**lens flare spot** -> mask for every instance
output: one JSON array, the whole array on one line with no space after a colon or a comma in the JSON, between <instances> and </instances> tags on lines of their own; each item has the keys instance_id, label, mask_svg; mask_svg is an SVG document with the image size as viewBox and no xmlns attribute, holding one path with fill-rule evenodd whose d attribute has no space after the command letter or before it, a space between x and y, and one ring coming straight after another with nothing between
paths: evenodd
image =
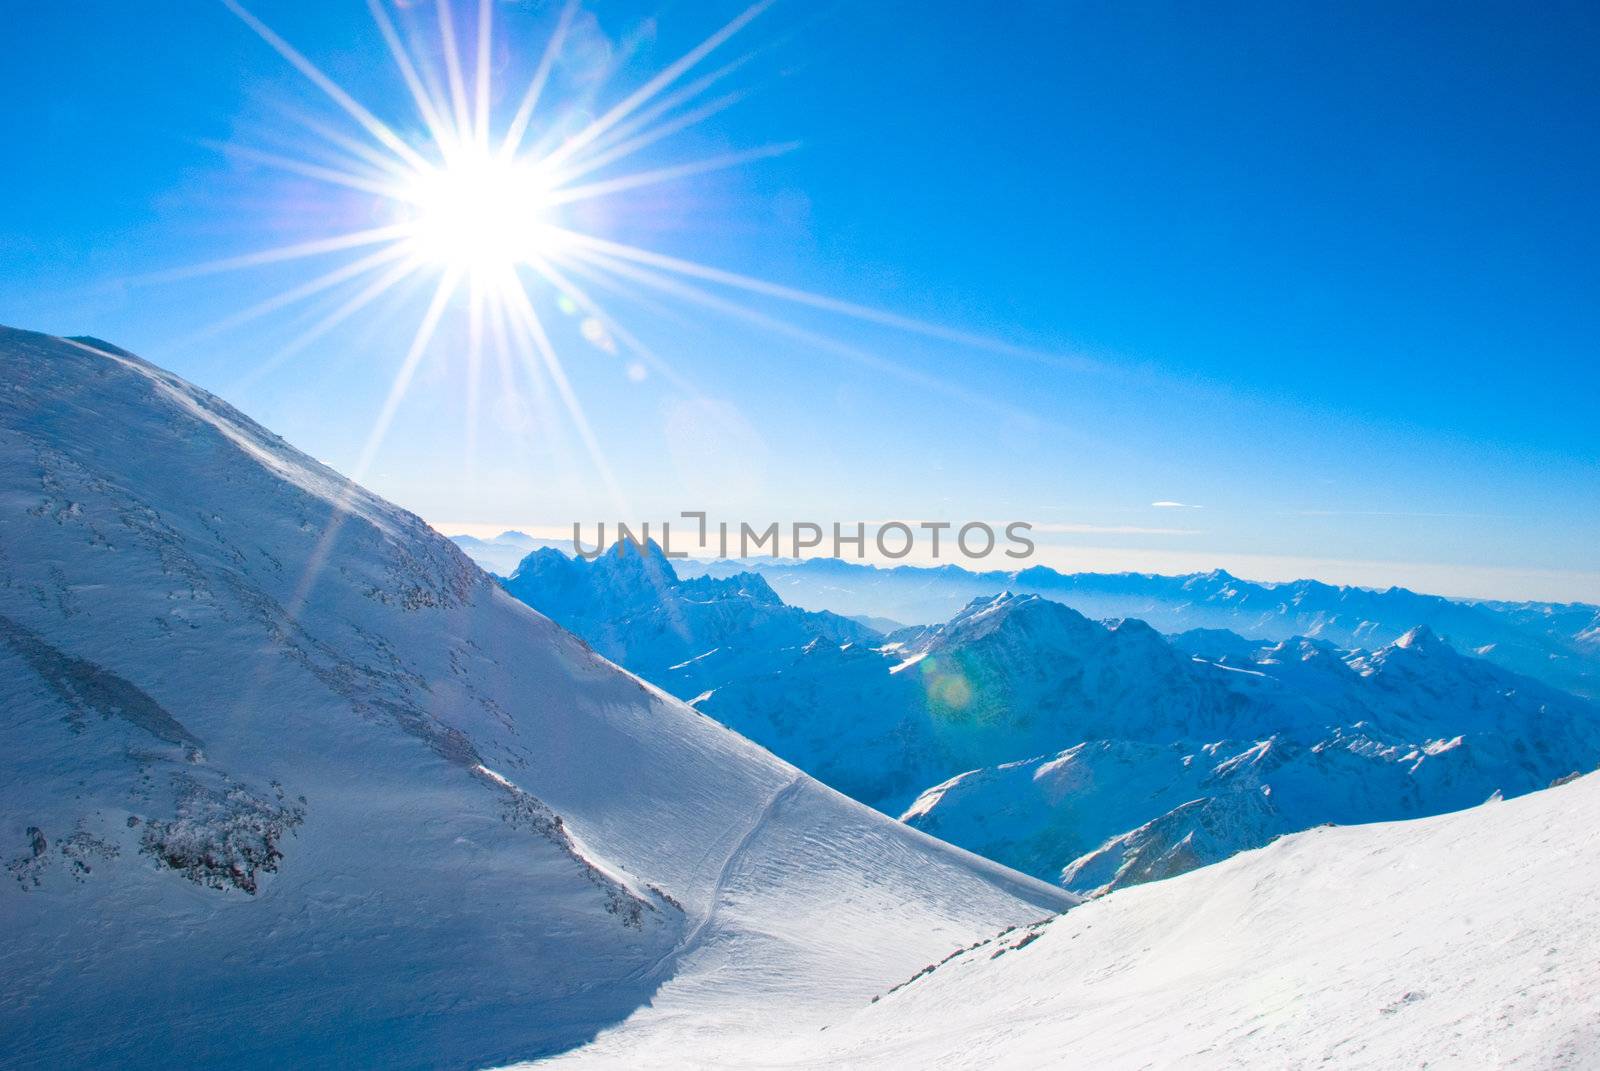
<instances>
[{"instance_id":1,"label":"lens flare spot","mask_svg":"<svg viewBox=\"0 0 1600 1071\"><path fill-rule=\"evenodd\" d=\"M928 686L928 695L936 709L942 712L955 713L965 710L972 702L972 689L966 677L956 674L934 675Z\"/></svg>"},{"instance_id":2,"label":"lens flare spot","mask_svg":"<svg viewBox=\"0 0 1600 1071\"><path fill-rule=\"evenodd\" d=\"M603 324L597 319L590 317L583 320L580 325L580 330L584 338L593 345L606 352L613 354L617 352L615 344Z\"/></svg>"}]
</instances>

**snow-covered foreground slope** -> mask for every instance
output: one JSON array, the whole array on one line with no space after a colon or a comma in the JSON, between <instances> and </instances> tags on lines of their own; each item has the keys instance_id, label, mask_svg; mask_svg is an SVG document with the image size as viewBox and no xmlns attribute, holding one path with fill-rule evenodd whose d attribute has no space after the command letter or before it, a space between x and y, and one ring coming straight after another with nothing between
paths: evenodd
<instances>
[{"instance_id":1,"label":"snow-covered foreground slope","mask_svg":"<svg viewBox=\"0 0 1600 1071\"><path fill-rule=\"evenodd\" d=\"M928 838L830 791L737 735L624 673L506 593L419 519L355 487L213 397L119 350L0 328L0 979L0 1066L464 1067L569 1049L648 1004L658 1018L738 983L750 1024L825 1018L948 947L1066 905L1066 895Z\"/></svg>"},{"instance_id":2,"label":"snow-covered foreground slope","mask_svg":"<svg viewBox=\"0 0 1600 1071\"><path fill-rule=\"evenodd\" d=\"M1593 905L1594 877L1600 870L1600 774L1564 786L1439 817L1393 824L1314 829L1173 880L1115 892L1038 926L1025 926L974 945L819 1030L807 1023L784 1038L745 1029L736 997L683 1029L718 1035L689 1062L698 1067L1049 1068L1591 1068L1600 1065L1600 915ZM666 1066L624 1026L566 1059L605 1066Z\"/></svg>"}]
</instances>

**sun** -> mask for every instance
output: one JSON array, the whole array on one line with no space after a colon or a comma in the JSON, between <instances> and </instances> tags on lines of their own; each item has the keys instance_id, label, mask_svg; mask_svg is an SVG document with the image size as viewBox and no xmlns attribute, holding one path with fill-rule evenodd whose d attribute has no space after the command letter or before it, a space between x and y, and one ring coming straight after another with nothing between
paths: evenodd
<instances>
[{"instance_id":1,"label":"sun","mask_svg":"<svg viewBox=\"0 0 1600 1071\"><path fill-rule=\"evenodd\" d=\"M415 108L396 127L379 117L237 0L220 1L338 107L341 126L303 115L291 134L312 134L301 156L225 142L222 148L244 160L362 195L330 221L349 224L298 242L152 275L150 281L337 256L339 262L206 328L200 338L237 328L267 314L321 300L331 307L240 382L266 375L403 284L431 280L431 291L351 475L358 482L369 469L446 314L466 323L465 346L455 346L466 386L467 450L471 457L485 372L498 372L501 396L542 408L558 403L613 503L630 513L557 349L576 340L614 358L630 384L655 376L693 397L699 391L606 307L614 300L655 310L685 305L788 335L835 355L977 404L992 404L955 385L766 313L752 303L780 302L957 344L1055 364L1056 356L605 238L575 224L629 217L658 193L627 206L635 192L787 154L800 146L794 140L638 168L666 143L736 104L750 91L725 85L760 48L715 66L707 61L776 1L758 0L607 107L597 106L613 87L602 79L593 95L563 85L558 75L582 0L565 0L542 51L507 50L536 61L521 93L496 81L495 0L367 0L370 14ZM554 338L547 325L559 316L575 322ZM544 417L537 424L553 440L556 423ZM436 24L437 50L427 44L429 22Z\"/></svg>"},{"instance_id":2,"label":"sun","mask_svg":"<svg viewBox=\"0 0 1600 1071\"><path fill-rule=\"evenodd\" d=\"M403 218L404 238L417 259L481 279L499 279L549 253L555 242L555 232L549 224L550 190L534 167L474 146L452 154L443 164L418 171L395 189Z\"/></svg>"}]
</instances>

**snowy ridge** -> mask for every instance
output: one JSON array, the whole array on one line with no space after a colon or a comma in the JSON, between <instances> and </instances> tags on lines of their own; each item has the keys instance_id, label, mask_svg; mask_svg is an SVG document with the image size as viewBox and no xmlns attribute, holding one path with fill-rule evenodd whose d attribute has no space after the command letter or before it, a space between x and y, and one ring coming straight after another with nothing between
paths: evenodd
<instances>
[{"instance_id":1,"label":"snowy ridge","mask_svg":"<svg viewBox=\"0 0 1600 1071\"><path fill-rule=\"evenodd\" d=\"M0 329L0 708L0 906L7 923L0 937L0 1066L475 1066L562 1051L641 1011L669 1016L735 965L759 961L796 982L751 993L746 1014L782 1020L801 977L833 979L807 1014L821 1017L913 968L933 951L1070 904L1065 894L903 827L824 788L754 745L625 673L508 594L420 520L349 483L204 392L113 347Z\"/></svg>"}]
</instances>

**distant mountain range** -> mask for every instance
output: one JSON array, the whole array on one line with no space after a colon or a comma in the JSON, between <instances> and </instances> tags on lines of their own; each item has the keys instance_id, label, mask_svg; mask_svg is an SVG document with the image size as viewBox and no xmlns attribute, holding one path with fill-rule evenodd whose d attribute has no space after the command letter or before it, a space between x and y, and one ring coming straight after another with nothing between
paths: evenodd
<instances>
[{"instance_id":1,"label":"distant mountain range","mask_svg":"<svg viewBox=\"0 0 1600 1071\"><path fill-rule=\"evenodd\" d=\"M509 575L529 552L541 548L554 548L569 545L563 541L539 539L517 530L507 530L489 539L461 534L448 537L486 571L501 575Z\"/></svg>"},{"instance_id":2,"label":"distant mountain range","mask_svg":"<svg viewBox=\"0 0 1600 1071\"><path fill-rule=\"evenodd\" d=\"M678 563L683 574L727 575L734 572L759 572L788 604L847 615L876 615L915 625L944 621L973 599L1003 591L1039 595L1072 607L1092 618L1138 618L1162 632L1176 633L1198 628L1226 629L1251 639L1281 640L1300 635L1345 647L1375 648L1391 643L1411 629L1424 624L1457 648L1576 694L1600 699L1600 607L1583 603L1499 602L1452 599L1393 587L1382 591L1303 580L1281 583L1258 583L1237 578L1223 571L1177 576L1084 573L1064 574L1040 565L1015 571L973 572L956 566L883 568L828 558L781 560L756 558L737 562L689 560Z\"/></svg>"},{"instance_id":3,"label":"distant mountain range","mask_svg":"<svg viewBox=\"0 0 1600 1071\"><path fill-rule=\"evenodd\" d=\"M1096 619L1137 618L1166 634L1201 628L1224 629L1252 639L1279 641L1300 635L1345 647L1379 648L1413 628L1424 624L1455 647L1579 696L1600 700L1600 606L1584 603L1517 602L1455 599L1393 587L1383 590L1331 585L1313 580L1267 583L1242 580L1222 570L1174 576L1131 573L1061 573L1041 565L1013 571L976 572L956 566L887 568L830 558L790 559L757 558L741 560L678 559L673 563L678 575L724 578L742 573L759 573L787 605L852 617L884 632L903 624L944 622L973 599L1003 591L1041 595ZM467 536L451 537L488 570L508 577L521 561L509 532L490 545Z\"/></svg>"},{"instance_id":4,"label":"distant mountain range","mask_svg":"<svg viewBox=\"0 0 1600 1071\"><path fill-rule=\"evenodd\" d=\"M1250 640L1225 630L1192 630L1169 639L1136 618L1098 622L1045 597L1006 592L975 598L944 624L904 628L882 638L856 621L784 605L756 572L680 579L658 549L617 549L590 563L538 551L506 582L507 589L588 639L597 649L841 790L942 838L1085 894L1175 874L1324 822L1366 822L1438 813L1536 789L1600 762L1600 713L1587 701L1454 649L1424 624L1373 650L1340 648L1322 639Z\"/></svg>"}]
</instances>

